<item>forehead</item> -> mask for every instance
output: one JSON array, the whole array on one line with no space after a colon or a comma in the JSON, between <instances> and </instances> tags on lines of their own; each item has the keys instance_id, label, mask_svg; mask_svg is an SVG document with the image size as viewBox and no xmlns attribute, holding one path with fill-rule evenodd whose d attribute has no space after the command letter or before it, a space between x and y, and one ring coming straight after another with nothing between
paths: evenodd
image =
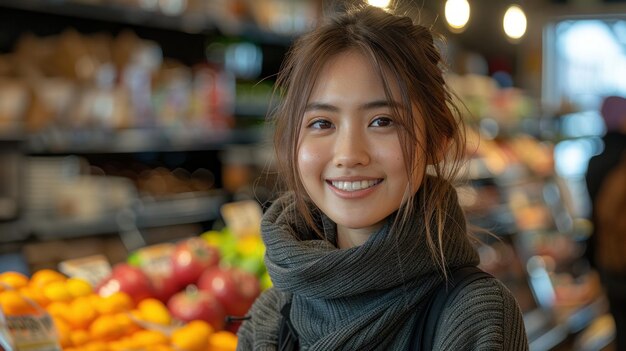
<instances>
[{"instance_id":1,"label":"forehead","mask_svg":"<svg viewBox=\"0 0 626 351\"><path fill-rule=\"evenodd\" d=\"M327 94L340 94L344 95L359 94L364 98L370 97L376 95L378 98L385 97L385 85L388 87L394 100L400 103L399 85L396 78L394 78L389 69L377 66L373 59L356 49L350 49L337 54L327 59L314 79L310 100L318 98L322 95Z\"/></svg>"}]
</instances>

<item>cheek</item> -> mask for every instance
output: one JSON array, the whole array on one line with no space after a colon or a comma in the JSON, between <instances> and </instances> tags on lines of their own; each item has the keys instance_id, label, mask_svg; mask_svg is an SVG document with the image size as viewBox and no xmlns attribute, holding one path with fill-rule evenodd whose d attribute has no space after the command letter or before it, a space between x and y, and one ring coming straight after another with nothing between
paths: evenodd
<instances>
[{"instance_id":1,"label":"cheek","mask_svg":"<svg viewBox=\"0 0 626 351\"><path fill-rule=\"evenodd\" d=\"M308 143L301 143L298 151L297 158L297 163L299 172L301 177L306 179L311 177L319 170L319 166L321 158L321 150L318 150L315 146Z\"/></svg>"}]
</instances>

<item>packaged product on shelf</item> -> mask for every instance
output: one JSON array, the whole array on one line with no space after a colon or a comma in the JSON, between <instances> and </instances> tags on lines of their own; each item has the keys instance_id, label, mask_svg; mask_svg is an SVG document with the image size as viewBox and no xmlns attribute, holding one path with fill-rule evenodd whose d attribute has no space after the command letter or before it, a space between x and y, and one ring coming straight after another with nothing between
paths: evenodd
<instances>
[{"instance_id":1,"label":"packaged product on shelf","mask_svg":"<svg viewBox=\"0 0 626 351\"><path fill-rule=\"evenodd\" d=\"M230 129L234 127L235 78L228 71L205 65L201 66L197 66L194 70L194 74L193 91L191 100L190 122L191 126L199 126L211 130L217 131Z\"/></svg>"},{"instance_id":2,"label":"packaged product on shelf","mask_svg":"<svg viewBox=\"0 0 626 351\"><path fill-rule=\"evenodd\" d=\"M153 100L154 108L159 127L175 129L184 127L190 107L192 92L192 73L189 68L181 64L166 60L161 68L154 77Z\"/></svg>"},{"instance_id":3,"label":"packaged product on shelf","mask_svg":"<svg viewBox=\"0 0 626 351\"><path fill-rule=\"evenodd\" d=\"M26 85L22 81L11 79L3 79L0 80L0 96L2 97L0 100L0 135L13 135L17 132L21 132L22 128L21 122L21 118L29 103L29 97Z\"/></svg>"}]
</instances>

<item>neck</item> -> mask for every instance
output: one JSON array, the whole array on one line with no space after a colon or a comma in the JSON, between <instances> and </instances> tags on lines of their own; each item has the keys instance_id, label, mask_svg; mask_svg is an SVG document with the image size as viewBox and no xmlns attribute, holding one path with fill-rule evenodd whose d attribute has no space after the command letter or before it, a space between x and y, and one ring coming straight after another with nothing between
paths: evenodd
<instances>
[{"instance_id":1,"label":"neck","mask_svg":"<svg viewBox=\"0 0 626 351\"><path fill-rule=\"evenodd\" d=\"M374 228L372 227L354 229L341 226L337 225L337 244L340 249L345 249L361 245L365 243L373 233L374 233L383 226L381 225Z\"/></svg>"}]
</instances>

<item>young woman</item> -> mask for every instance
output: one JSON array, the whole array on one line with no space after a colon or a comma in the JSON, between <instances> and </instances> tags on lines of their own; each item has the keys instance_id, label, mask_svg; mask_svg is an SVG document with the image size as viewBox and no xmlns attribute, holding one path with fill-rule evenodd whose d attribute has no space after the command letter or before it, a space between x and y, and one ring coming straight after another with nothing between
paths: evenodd
<instances>
[{"instance_id":1,"label":"young woman","mask_svg":"<svg viewBox=\"0 0 626 351\"><path fill-rule=\"evenodd\" d=\"M338 16L296 41L277 80L283 97L275 116L275 142L279 171L289 191L273 203L262 219L262 233L267 249L266 262L274 287L260 297L250 311L250 319L240 327L238 350L277 350L284 305L291 304L287 312L301 350L408 350L413 329L427 296L456 267L479 264L479 258L468 238L464 217L454 190L446 179L453 179L464 154L463 128L440 70L441 59L429 30L405 17L396 16L374 7L366 7ZM433 350L527 350L528 346L520 310L511 293L496 279L482 279L471 284L445 306L436 329Z\"/></svg>"}]
</instances>

